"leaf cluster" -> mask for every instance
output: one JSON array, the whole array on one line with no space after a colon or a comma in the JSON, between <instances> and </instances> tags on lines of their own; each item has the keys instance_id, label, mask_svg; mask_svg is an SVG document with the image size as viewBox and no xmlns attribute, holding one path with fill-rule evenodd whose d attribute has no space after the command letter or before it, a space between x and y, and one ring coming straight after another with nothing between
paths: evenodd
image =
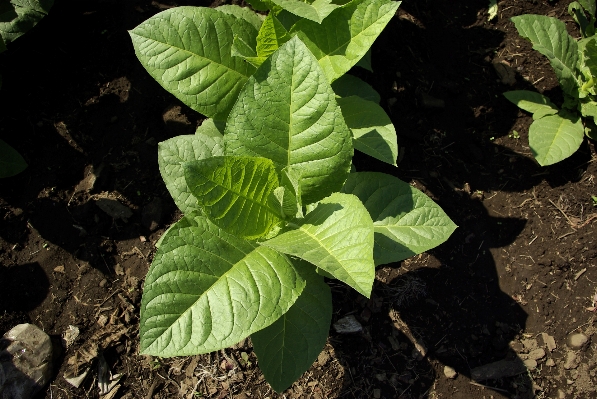
<instances>
[{"instance_id":1,"label":"leaf cluster","mask_svg":"<svg viewBox=\"0 0 597 399\"><path fill-rule=\"evenodd\" d=\"M345 73L355 65L371 66L367 59L371 45L400 5L392 0L353 0L349 2L281 0L267 1L253 0L249 3L258 10L271 10L265 18L246 8L225 5L217 8L181 7L161 12L130 31L137 56L148 72L168 91L207 118L193 135L179 136L160 143L158 158L163 180L184 217L165 233L145 281L141 310L141 352L158 356L178 356L210 352L235 344L250 335L264 375L276 392L284 390L311 366L326 342L332 315L331 292L323 277L341 280L369 298L377 265L396 262L441 244L457 227L429 197L391 175L364 172L350 173L354 148L395 166L398 148L395 127L379 104L379 96L366 82Z\"/></svg>"},{"instance_id":2,"label":"leaf cluster","mask_svg":"<svg viewBox=\"0 0 597 399\"><path fill-rule=\"evenodd\" d=\"M506 92L505 97L522 109L533 114L534 120L529 129L529 145L538 163L543 166L549 165L562 161L578 150L585 135L593 139L597 137L597 127L594 119L597 115L597 94L595 85L597 81L597 38L595 30L595 0L581 0L570 3L568 11L579 25L582 36L578 41L569 35L563 22L555 18L538 15L523 15L511 18L520 35L532 42L535 50L548 57L564 94L564 102L560 109L546 97L538 93L523 90Z\"/></svg>"}]
</instances>

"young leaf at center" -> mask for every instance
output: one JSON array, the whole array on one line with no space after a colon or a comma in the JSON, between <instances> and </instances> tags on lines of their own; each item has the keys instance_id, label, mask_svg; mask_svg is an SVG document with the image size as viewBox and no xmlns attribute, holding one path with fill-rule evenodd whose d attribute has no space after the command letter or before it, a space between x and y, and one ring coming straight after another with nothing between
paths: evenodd
<instances>
[{"instance_id":1,"label":"young leaf at center","mask_svg":"<svg viewBox=\"0 0 597 399\"><path fill-rule=\"evenodd\" d=\"M223 156L183 164L186 182L193 195L197 198L199 205L206 216L215 224L232 234L249 239L254 239L265 235L276 225L280 222L283 216L278 209L271 205L270 196L279 185L277 175L272 162L266 158Z\"/></svg>"},{"instance_id":2,"label":"young leaf at center","mask_svg":"<svg viewBox=\"0 0 597 399\"><path fill-rule=\"evenodd\" d=\"M350 168L353 149L351 133L345 123L333 92L315 58L298 38L294 37L283 45L264 62L246 84L228 118L224 138L226 155L267 157L273 161L278 172L291 165L300 175L302 196L304 204L315 202L341 188Z\"/></svg>"}]
</instances>

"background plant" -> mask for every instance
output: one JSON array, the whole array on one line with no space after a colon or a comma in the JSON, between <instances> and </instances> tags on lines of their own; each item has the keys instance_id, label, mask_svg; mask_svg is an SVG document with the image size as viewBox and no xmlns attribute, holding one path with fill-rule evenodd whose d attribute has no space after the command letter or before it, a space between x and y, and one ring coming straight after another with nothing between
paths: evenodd
<instances>
[{"instance_id":1,"label":"background plant","mask_svg":"<svg viewBox=\"0 0 597 399\"><path fill-rule=\"evenodd\" d=\"M529 145L538 163L543 166L554 164L568 157L578 150L585 135L594 139L596 135L595 119L597 108L595 85L597 77L597 39L595 35L595 0L580 0L570 3L568 11L579 25L582 37L577 41L567 33L565 24L556 18L538 15L523 15L511 18L520 35L531 41L535 50L548 57L564 94L564 101L560 109L548 98L538 93L524 90L505 92L506 98L524 110L533 114L534 120L529 129Z\"/></svg>"},{"instance_id":2,"label":"background plant","mask_svg":"<svg viewBox=\"0 0 597 399\"><path fill-rule=\"evenodd\" d=\"M49 11L53 4L53 0L0 0L0 53L6 51L7 45L25 33L36 25ZM0 177L8 177L13 176L23 171L27 166L27 164L22 156L12 147L4 141L0 139ZM0 87L2 81L0 76Z\"/></svg>"},{"instance_id":3,"label":"background plant","mask_svg":"<svg viewBox=\"0 0 597 399\"><path fill-rule=\"evenodd\" d=\"M162 357L204 353L230 346L250 335L264 375L275 391L282 391L310 367L326 342L332 315L331 294L323 276L341 280L368 298L372 288L376 265L397 262L443 243L457 227L429 197L393 176L370 172L350 173L354 148L395 166L398 147L395 129L379 103L379 96L366 82L346 74L356 64L370 69L370 47L400 5L390 0L354 0L345 4L321 1L278 0L266 3L251 1L256 10L271 10L265 18L246 8L225 5L217 8L181 7L159 13L130 32L137 56L149 73L167 90L195 110L209 117L192 136L179 136L160 143L158 157L161 174L172 197L185 216L163 235L144 285L140 326L141 352Z\"/></svg>"}]
</instances>

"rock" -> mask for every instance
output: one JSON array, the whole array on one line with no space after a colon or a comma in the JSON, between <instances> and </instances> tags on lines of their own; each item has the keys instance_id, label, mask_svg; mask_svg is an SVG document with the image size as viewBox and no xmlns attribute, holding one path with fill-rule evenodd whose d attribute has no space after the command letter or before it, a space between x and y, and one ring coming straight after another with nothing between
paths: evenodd
<instances>
[{"instance_id":1,"label":"rock","mask_svg":"<svg viewBox=\"0 0 597 399\"><path fill-rule=\"evenodd\" d=\"M566 355L566 359L564 363L564 368L567 370L574 369L578 367L579 361L578 357L576 353L572 351L568 351Z\"/></svg>"},{"instance_id":2,"label":"rock","mask_svg":"<svg viewBox=\"0 0 597 399\"><path fill-rule=\"evenodd\" d=\"M362 325L357 321L354 315L350 315L345 317L338 320L333 326L336 332L343 334L348 333L352 333L361 332L363 329Z\"/></svg>"},{"instance_id":3,"label":"rock","mask_svg":"<svg viewBox=\"0 0 597 399\"><path fill-rule=\"evenodd\" d=\"M523 345L525 350L528 352L532 351L538 348L538 342L534 339L523 339L521 341Z\"/></svg>"},{"instance_id":4,"label":"rock","mask_svg":"<svg viewBox=\"0 0 597 399\"><path fill-rule=\"evenodd\" d=\"M527 367L520 358L518 358L511 360L502 360L477 367L471 370L471 379L478 382L490 379L497 379L515 376L527 372Z\"/></svg>"},{"instance_id":5,"label":"rock","mask_svg":"<svg viewBox=\"0 0 597 399\"><path fill-rule=\"evenodd\" d=\"M567 344L570 348L575 349L581 349L588 343L589 339L585 334L579 333L575 333L577 334L572 334L567 337Z\"/></svg>"},{"instance_id":6,"label":"rock","mask_svg":"<svg viewBox=\"0 0 597 399\"><path fill-rule=\"evenodd\" d=\"M156 230L160 225L162 221L163 211L163 207L162 200L156 196L152 201L145 205L142 211L142 223L145 227L151 231Z\"/></svg>"},{"instance_id":7,"label":"rock","mask_svg":"<svg viewBox=\"0 0 597 399\"><path fill-rule=\"evenodd\" d=\"M323 350L318 356L317 360L318 364L322 366L326 364L330 358L330 356L327 351Z\"/></svg>"},{"instance_id":8,"label":"rock","mask_svg":"<svg viewBox=\"0 0 597 399\"><path fill-rule=\"evenodd\" d=\"M537 361L533 359L526 359L528 360L524 360L524 364L528 370L532 370L536 369L537 365Z\"/></svg>"},{"instance_id":9,"label":"rock","mask_svg":"<svg viewBox=\"0 0 597 399\"><path fill-rule=\"evenodd\" d=\"M555 361L551 358L547 360L545 364L546 364L546 366L552 367L556 365Z\"/></svg>"},{"instance_id":10,"label":"rock","mask_svg":"<svg viewBox=\"0 0 597 399\"><path fill-rule=\"evenodd\" d=\"M6 333L0 341L0 347L7 346L0 353L0 384L0 399L28 399L33 397L39 390L45 386L51 377L52 369L52 343L49 336L35 325L29 324L19 324Z\"/></svg>"},{"instance_id":11,"label":"rock","mask_svg":"<svg viewBox=\"0 0 597 399\"><path fill-rule=\"evenodd\" d=\"M533 350L528 354L528 358L534 360L539 360L545 357L546 354L544 349L540 348L538 348Z\"/></svg>"},{"instance_id":12,"label":"rock","mask_svg":"<svg viewBox=\"0 0 597 399\"><path fill-rule=\"evenodd\" d=\"M558 389L558 399L565 399L566 396L564 391L560 389Z\"/></svg>"},{"instance_id":13,"label":"rock","mask_svg":"<svg viewBox=\"0 0 597 399\"><path fill-rule=\"evenodd\" d=\"M445 376L450 379L454 379L456 378L458 374L455 369L454 369L451 367L446 365L445 367L444 365L444 369L443 371Z\"/></svg>"},{"instance_id":14,"label":"rock","mask_svg":"<svg viewBox=\"0 0 597 399\"><path fill-rule=\"evenodd\" d=\"M553 352L557 347L554 337L546 333L542 333L541 335L544 342L550 352Z\"/></svg>"}]
</instances>

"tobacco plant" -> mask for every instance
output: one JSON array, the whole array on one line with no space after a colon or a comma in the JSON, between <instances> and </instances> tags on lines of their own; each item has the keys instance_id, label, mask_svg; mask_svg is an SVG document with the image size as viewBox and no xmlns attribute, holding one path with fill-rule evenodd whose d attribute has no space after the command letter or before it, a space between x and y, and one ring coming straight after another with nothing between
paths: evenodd
<instances>
[{"instance_id":1,"label":"tobacco plant","mask_svg":"<svg viewBox=\"0 0 597 399\"><path fill-rule=\"evenodd\" d=\"M533 121L529 129L529 145L538 163L542 166L550 165L562 161L577 151L586 135L591 138L597 138L597 130L594 119L597 115L597 94L595 85L597 78L597 36L595 36L595 0L581 0L570 3L568 11L579 25L581 36L580 40L576 40L568 34L565 24L556 18L538 15L523 15L511 18L520 35L531 41L535 50L548 57L564 94L564 101L560 108L545 96L539 93L524 90L505 92L505 97L522 109L533 114Z\"/></svg>"},{"instance_id":2,"label":"tobacco plant","mask_svg":"<svg viewBox=\"0 0 597 399\"><path fill-rule=\"evenodd\" d=\"M266 17L237 6L173 8L155 15L130 32L137 56L145 68L163 87L193 109L208 117L193 135L176 136L159 144L158 157L162 179L184 216L163 235L146 279L142 298L140 327L141 353L164 357L205 353L228 347L250 336L263 374L275 391L283 391L311 366L326 342L332 317L331 292L323 277L341 280L368 298L371 293L376 265L397 262L441 244L457 227L430 198L395 177L380 173L351 171L354 148L395 166L398 149L395 128L379 104L379 96L366 82L345 73L356 65L370 67L368 50L400 5L392 0L354 0L343 5L324 1L277 0L266 3L253 1L249 3L259 10L270 10Z\"/></svg>"}]
</instances>

